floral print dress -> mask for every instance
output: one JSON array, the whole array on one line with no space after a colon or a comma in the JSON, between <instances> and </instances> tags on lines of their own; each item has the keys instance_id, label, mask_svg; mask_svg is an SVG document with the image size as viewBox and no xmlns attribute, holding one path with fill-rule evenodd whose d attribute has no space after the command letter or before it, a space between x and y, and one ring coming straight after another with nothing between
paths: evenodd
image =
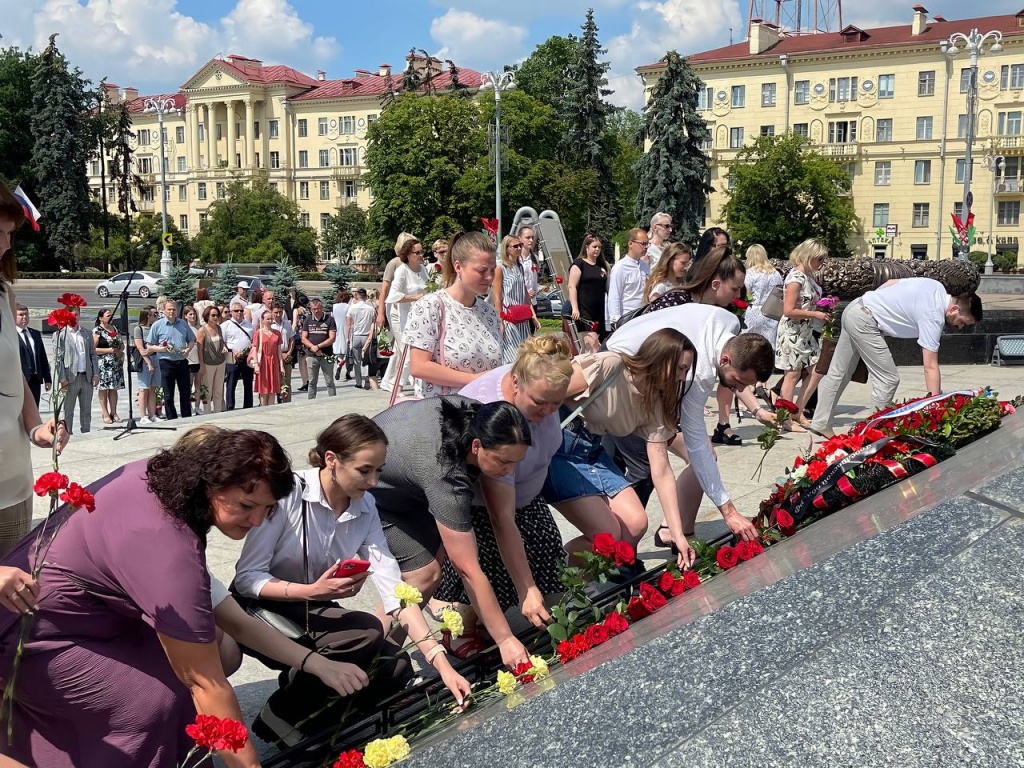
<instances>
[{"instance_id":1,"label":"floral print dress","mask_svg":"<svg viewBox=\"0 0 1024 768\"><path fill-rule=\"evenodd\" d=\"M117 353L98 355L99 383L98 390L119 390L125 388L124 369L125 356L124 351L125 345L123 339L116 330L112 333L108 331L101 326L97 326L94 331L97 340L96 348L108 348L119 347L121 351Z\"/></svg>"},{"instance_id":2,"label":"floral print dress","mask_svg":"<svg viewBox=\"0 0 1024 768\"><path fill-rule=\"evenodd\" d=\"M814 332L820 330L821 322L810 318L792 319L784 316L779 322L776 343L776 368L786 371L801 370L816 363L820 357L821 347L820 340ZM785 291L792 282L800 285L797 308L807 311L813 311L816 303L822 296L822 289L812 277L795 268L789 272L784 283Z\"/></svg>"}]
</instances>

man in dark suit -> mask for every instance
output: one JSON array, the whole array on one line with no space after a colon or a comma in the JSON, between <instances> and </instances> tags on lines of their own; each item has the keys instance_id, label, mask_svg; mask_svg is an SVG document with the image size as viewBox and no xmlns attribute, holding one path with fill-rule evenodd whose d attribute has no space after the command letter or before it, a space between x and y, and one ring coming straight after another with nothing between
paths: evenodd
<instances>
[{"instance_id":1,"label":"man in dark suit","mask_svg":"<svg viewBox=\"0 0 1024 768\"><path fill-rule=\"evenodd\" d=\"M29 321L29 309L19 303L16 307L16 325L18 329L21 363L24 376L29 386L38 407L40 399L42 385L48 393L52 385L51 372L40 331L28 327Z\"/></svg>"}]
</instances>

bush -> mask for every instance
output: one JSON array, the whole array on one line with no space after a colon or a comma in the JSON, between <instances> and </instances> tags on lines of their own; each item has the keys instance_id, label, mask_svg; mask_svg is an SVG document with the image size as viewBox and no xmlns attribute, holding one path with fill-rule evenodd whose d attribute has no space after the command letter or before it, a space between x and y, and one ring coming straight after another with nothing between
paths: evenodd
<instances>
[{"instance_id":1,"label":"bush","mask_svg":"<svg viewBox=\"0 0 1024 768\"><path fill-rule=\"evenodd\" d=\"M1007 273L1014 271L1017 267L1018 255L1016 252L1004 252L993 255L994 270Z\"/></svg>"},{"instance_id":2,"label":"bush","mask_svg":"<svg viewBox=\"0 0 1024 768\"><path fill-rule=\"evenodd\" d=\"M968 258L971 263L982 272L988 258L988 255L986 251L972 251L968 254Z\"/></svg>"}]
</instances>

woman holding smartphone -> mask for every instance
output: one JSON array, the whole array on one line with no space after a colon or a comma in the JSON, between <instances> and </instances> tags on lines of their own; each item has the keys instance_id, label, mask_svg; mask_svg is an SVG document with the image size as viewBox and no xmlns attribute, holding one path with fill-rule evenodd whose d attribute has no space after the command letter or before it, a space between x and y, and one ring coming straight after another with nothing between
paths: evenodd
<instances>
[{"instance_id":1,"label":"woman holding smartphone","mask_svg":"<svg viewBox=\"0 0 1024 768\"><path fill-rule=\"evenodd\" d=\"M460 704L470 690L468 682L451 667L442 645L432 638L419 605L402 607L395 590L403 577L385 539L374 498L367 492L377 484L387 453L387 437L369 417L350 413L335 421L317 437L317 444L308 454L312 468L296 474L296 488L290 496L281 500L276 514L248 536L237 565L233 588L245 606L255 604L279 617L302 633L297 641L332 660L353 663L367 671L371 684L354 697L329 703L333 692L312 676L297 676L272 695L252 727L255 734L292 743L343 717L350 707L367 707L401 689L413 675L409 659L398 646L380 637L389 630L372 614L344 609L336 601L356 596L369 576L382 596L384 611L406 630ZM254 653L266 665L277 668L281 665Z\"/></svg>"}]
</instances>

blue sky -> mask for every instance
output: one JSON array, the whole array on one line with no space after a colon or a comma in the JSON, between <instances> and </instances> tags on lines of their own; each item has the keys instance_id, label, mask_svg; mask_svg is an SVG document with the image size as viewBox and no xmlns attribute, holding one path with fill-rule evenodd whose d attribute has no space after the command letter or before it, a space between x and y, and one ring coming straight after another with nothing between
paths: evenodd
<instances>
[{"instance_id":1,"label":"blue sky","mask_svg":"<svg viewBox=\"0 0 1024 768\"><path fill-rule=\"evenodd\" d=\"M744 39L750 0L445 0L379 0L372 2L341 0L0 0L0 44L41 48L50 34L59 31L58 45L93 81L101 78L150 93L173 91L207 60L220 53L235 53L291 65L312 75L321 68L332 78L352 75L356 68L371 69L384 62L399 67L411 46L453 59L460 66L486 71L520 60L551 35L578 33L587 7L593 7L611 66L612 101L639 108L642 91L633 67L656 60L671 47L685 54L729 44L731 27L737 41ZM867 26L910 23L912 1L862 0L844 6L843 22ZM973 17L1014 11L996 0L978 0L970 5ZM952 19L964 16L962 3L928 3L929 10Z\"/></svg>"}]
</instances>

